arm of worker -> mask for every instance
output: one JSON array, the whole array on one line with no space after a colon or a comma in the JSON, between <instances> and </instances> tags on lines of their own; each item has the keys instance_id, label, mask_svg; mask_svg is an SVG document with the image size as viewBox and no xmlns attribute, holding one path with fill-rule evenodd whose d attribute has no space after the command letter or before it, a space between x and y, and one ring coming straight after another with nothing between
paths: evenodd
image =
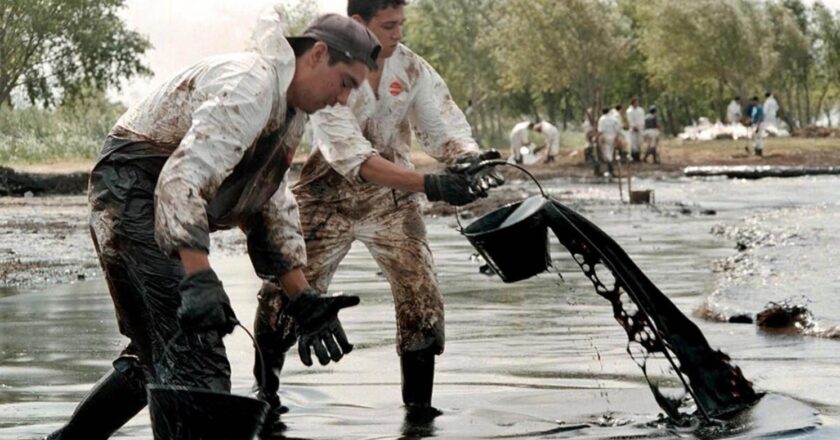
<instances>
[{"instance_id":1,"label":"arm of worker","mask_svg":"<svg viewBox=\"0 0 840 440\"><path fill-rule=\"evenodd\" d=\"M372 157L379 155L368 139L364 137L359 122L359 117L352 111L350 106L355 105L356 93L352 93L348 99L348 105L337 105L325 108L311 115L310 119L313 129L313 144L332 168L350 182L360 184L366 181L360 174L362 165Z\"/></svg>"},{"instance_id":2,"label":"arm of worker","mask_svg":"<svg viewBox=\"0 0 840 440\"><path fill-rule=\"evenodd\" d=\"M425 152L439 161L451 164L458 160L466 157L477 156L479 152L479 146L472 136L472 130L465 116L452 98L447 86L441 77L429 64L419 59L419 75L412 89L413 97L412 106L409 111L409 118L418 141Z\"/></svg>"},{"instance_id":3,"label":"arm of worker","mask_svg":"<svg viewBox=\"0 0 840 440\"><path fill-rule=\"evenodd\" d=\"M299 208L285 178L280 186L261 210L247 219L243 228L246 232L248 253L256 273L262 279L278 283L289 300L285 308L286 313L293 318L298 325L298 345L301 361L308 366L312 365L312 350L321 364L325 365L332 361L337 362L354 348L347 339L338 316L339 310L359 304L359 297L351 295L322 296L309 285L302 270L306 263L306 252L299 215Z\"/></svg>"},{"instance_id":4,"label":"arm of worker","mask_svg":"<svg viewBox=\"0 0 840 440\"><path fill-rule=\"evenodd\" d=\"M221 283L206 258L209 251L209 226L205 207L221 184L241 159L245 151L258 136L268 120L272 103L268 94L253 94L251 87L274 87L269 77L235 65L225 65L207 73L195 87L193 94L195 98L192 125L161 171L155 191L155 241L166 255L180 257L186 274L178 288L182 301L176 313L183 329L194 331L218 331L224 334L231 332L238 322Z\"/></svg>"}]
</instances>

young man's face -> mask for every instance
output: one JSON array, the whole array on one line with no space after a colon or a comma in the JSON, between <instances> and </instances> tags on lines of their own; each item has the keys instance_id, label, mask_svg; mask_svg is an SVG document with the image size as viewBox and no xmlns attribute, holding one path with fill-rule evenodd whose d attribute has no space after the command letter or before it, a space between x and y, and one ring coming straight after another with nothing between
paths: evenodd
<instances>
[{"instance_id":1,"label":"young man's face","mask_svg":"<svg viewBox=\"0 0 840 440\"><path fill-rule=\"evenodd\" d=\"M348 98L351 91L359 86L365 79L368 72L367 66L360 62L340 62L330 65L328 47L319 41L311 50L304 62L304 72L299 77L299 81L294 81L289 94L294 96L295 106L307 113L312 113L325 107L337 104L346 104Z\"/></svg>"},{"instance_id":2,"label":"young man's face","mask_svg":"<svg viewBox=\"0 0 840 440\"><path fill-rule=\"evenodd\" d=\"M378 11L366 25L377 38L381 45L380 58L388 58L394 53L401 40L404 22L404 6L398 6L396 7L389 7Z\"/></svg>"}]
</instances>

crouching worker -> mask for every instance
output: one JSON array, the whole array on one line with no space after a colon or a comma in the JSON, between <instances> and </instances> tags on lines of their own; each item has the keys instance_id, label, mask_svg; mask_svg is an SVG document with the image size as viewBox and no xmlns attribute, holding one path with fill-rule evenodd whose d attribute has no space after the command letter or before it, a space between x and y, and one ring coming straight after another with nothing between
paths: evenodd
<instances>
[{"instance_id":1,"label":"crouching worker","mask_svg":"<svg viewBox=\"0 0 840 440\"><path fill-rule=\"evenodd\" d=\"M69 422L49 439L106 439L146 406L146 383L179 385L222 392L230 392L230 367L222 340L238 322L222 284L208 263L210 231L240 227L247 236L248 253L258 276L281 285L290 302L289 313L300 329L300 344L308 348L313 342L320 362L336 361L352 349L337 317L338 309L358 304L358 296L325 298L315 295L304 278L305 250L296 203L284 180L308 114L330 104L345 103L351 90L361 84L374 64L380 48L377 39L362 25L336 14L318 17L300 38L284 38L285 22L281 11L271 8L257 23L254 51L206 59L176 75L121 117L109 134L90 179L91 233L116 310L120 332L131 340L108 372L80 404ZM301 350L303 363L311 364L308 350Z\"/></svg>"}]
</instances>

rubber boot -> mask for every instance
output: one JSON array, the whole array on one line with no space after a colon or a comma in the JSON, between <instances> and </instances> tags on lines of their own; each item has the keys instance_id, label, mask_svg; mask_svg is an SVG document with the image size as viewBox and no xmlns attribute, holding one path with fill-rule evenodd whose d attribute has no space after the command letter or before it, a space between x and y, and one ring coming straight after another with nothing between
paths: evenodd
<instances>
[{"instance_id":1,"label":"rubber boot","mask_svg":"<svg viewBox=\"0 0 840 440\"><path fill-rule=\"evenodd\" d=\"M137 360L133 358L121 358L114 362L114 369L103 377L77 407L69 422L62 428L48 436L46 440L73 440L77 439L92 440L107 439L115 432L142 410L147 404L147 397L145 387L146 381L142 368Z\"/></svg>"},{"instance_id":2,"label":"rubber boot","mask_svg":"<svg viewBox=\"0 0 840 440\"><path fill-rule=\"evenodd\" d=\"M406 418L407 422L425 423L442 413L431 405L434 377L435 353L430 350L405 352L401 357L402 385L402 397L406 410Z\"/></svg>"},{"instance_id":3,"label":"rubber boot","mask_svg":"<svg viewBox=\"0 0 840 440\"><path fill-rule=\"evenodd\" d=\"M256 355L254 366L254 374L256 378L258 391L257 398L269 403L270 409L262 429L259 435L260 439L269 439L278 437L286 430L286 426L281 420L281 415L289 411L288 407L282 405L278 392L279 388L279 376L285 363L285 353L277 353L265 349L265 345L261 344L263 352L266 357L265 361L267 365L262 365L258 355ZM263 368L265 368L265 374L263 382Z\"/></svg>"}]
</instances>

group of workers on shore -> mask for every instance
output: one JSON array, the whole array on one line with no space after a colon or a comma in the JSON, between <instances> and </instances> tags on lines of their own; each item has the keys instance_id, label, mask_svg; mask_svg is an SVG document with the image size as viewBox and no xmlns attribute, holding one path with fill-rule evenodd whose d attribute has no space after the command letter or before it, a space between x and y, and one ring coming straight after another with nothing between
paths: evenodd
<instances>
[{"instance_id":1,"label":"group of workers on shore","mask_svg":"<svg viewBox=\"0 0 840 440\"><path fill-rule=\"evenodd\" d=\"M181 386L229 394L231 369L222 339L238 324L235 308L209 261L211 231L239 228L247 237L247 251L256 274L263 280L255 322L255 336L264 358L253 363L260 398L271 406L263 435L271 438L282 414L288 410L280 401L280 375L288 349L297 343L300 360L310 367L313 351L320 365L338 361L353 348L337 316L340 310L360 303L356 295L325 296L334 274L356 239L366 245L391 286L396 314L396 349L402 369L402 398L408 414L437 415L431 404L435 358L445 350L444 306L421 212L421 193L428 200L460 205L472 202L503 182L502 177L483 164L500 156L495 150L481 152L466 120L439 74L423 59L401 43L406 0L348 0L347 16L328 14L318 17L300 37L286 37L287 19L281 7L271 8L259 18L249 52L208 58L180 72L127 111L110 131L91 175L89 190L91 234L115 308L120 331L129 341L108 372L79 404L70 421L48 439L107 439L147 405L147 384ZM308 118L313 128L314 148L293 187L286 176ZM422 174L414 170L411 160L412 131L425 152L448 167L443 173Z\"/></svg>"},{"instance_id":2,"label":"group of workers on shore","mask_svg":"<svg viewBox=\"0 0 840 440\"><path fill-rule=\"evenodd\" d=\"M623 107L620 103L612 108L603 108L600 117L596 120L591 109L582 125L586 140L585 159L594 165L596 174L600 175L602 166L606 166L608 174L612 175L615 160L627 161L629 148L629 155L633 162L647 162L649 158L656 164L660 163L658 148L661 129L661 123L655 106L650 106L647 113L639 104L638 98L633 98L628 109L622 113ZM535 122L523 121L514 126L510 135L510 161L517 163L532 164L540 161L539 154L543 149L547 150L544 160L545 163L553 162L560 150L560 138L558 128L546 121ZM545 140L545 146L536 146L528 136L531 131L542 134ZM642 155L642 146L646 149Z\"/></svg>"},{"instance_id":3,"label":"group of workers on shore","mask_svg":"<svg viewBox=\"0 0 840 440\"><path fill-rule=\"evenodd\" d=\"M764 139L767 135L768 130L778 130L778 121L777 116L779 109L779 104L771 92L765 93L765 100L763 104L759 100L758 96L753 96L745 108L742 105L740 96L734 96L727 107L726 114L727 123L731 125L741 124L751 128L748 132L753 142L754 152L755 156L762 156L764 148Z\"/></svg>"}]
</instances>

